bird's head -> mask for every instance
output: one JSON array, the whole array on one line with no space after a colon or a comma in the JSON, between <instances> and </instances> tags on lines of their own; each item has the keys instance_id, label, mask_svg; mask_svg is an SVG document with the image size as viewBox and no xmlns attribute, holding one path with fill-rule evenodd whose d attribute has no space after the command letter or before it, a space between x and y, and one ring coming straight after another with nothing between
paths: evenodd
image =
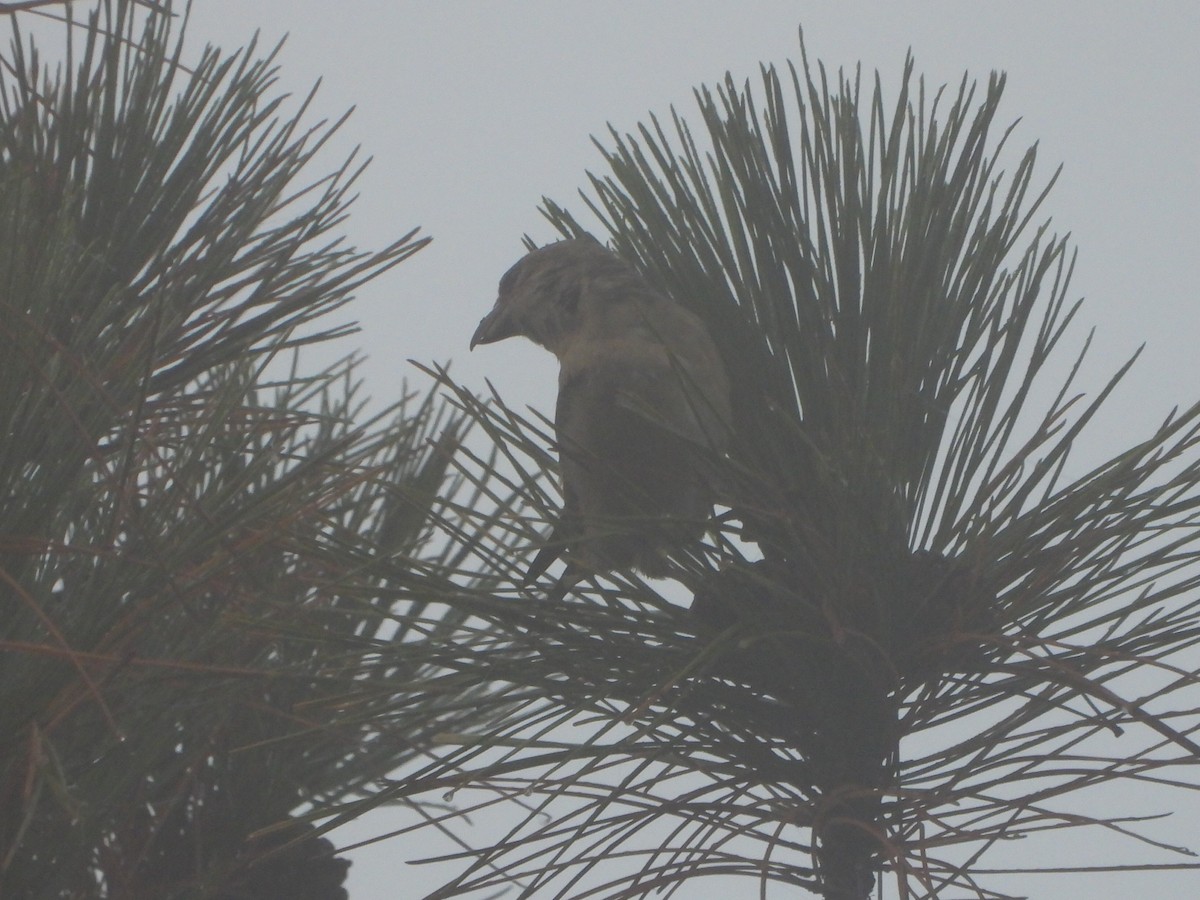
<instances>
[{"instance_id":1,"label":"bird's head","mask_svg":"<svg viewBox=\"0 0 1200 900\"><path fill-rule=\"evenodd\" d=\"M530 252L509 269L500 280L497 300L491 312L481 320L471 340L471 348L515 336L524 336L558 355L578 326L582 299L591 284L598 280L629 277L630 267L596 241L587 237L556 242Z\"/></svg>"}]
</instances>

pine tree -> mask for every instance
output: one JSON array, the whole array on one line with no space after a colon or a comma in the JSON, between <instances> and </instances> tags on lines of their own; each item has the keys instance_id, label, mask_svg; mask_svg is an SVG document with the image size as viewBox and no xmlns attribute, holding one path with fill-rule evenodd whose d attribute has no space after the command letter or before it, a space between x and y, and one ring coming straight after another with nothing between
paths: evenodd
<instances>
[{"instance_id":1,"label":"pine tree","mask_svg":"<svg viewBox=\"0 0 1200 900\"><path fill-rule=\"evenodd\" d=\"M1004 76L930 93L909 60L889 103L883 77L831 76L807 60L784 73L764 67L760 88L727 81L697 94L704 138L680 115L598 142L610 171L590 178L586 222L550 200L544 211L565 237L596 231L658 287L703 317L720 346L734 386L736 444L719 464L724 497L707 546L674 565L678 589L648 584L628 571L582 582L560 600L546 580L531 590L520 585L528 558L478 546L488 579L457 603L495 637L445 647L446 687L495 685L486 702L500 719L485 730L443 734L444 755L390 790L393 799L449 790L464 817L516 798L522 813L500 838L482 836L463 873L432 896L476 895L515 885L516 896L643 897L714 875L803 888L832 900L858 900L886 881L900 897L1002 896L979 871L984 855L1002 840L1065 828L1105 827L1163 847L1115 809L1088 813L1079 796L1119 779L1197 788L1196 644L1200 636L1200 407L1165 413L1162 427L1088 471L1071 454L1133 360L1088 395L1077 383L1088 340L1070 349L1081 304L1069 300L1073 250L1040 219L1053 179L1038 181L1033 147L1004 169L1011 130L997 126ZM436 373L498 449L463 472L506 482L527 501L520 514L484 509L498 542L521 536L535 553L557 512L547 420L515 412L513 398L479 397Z\"/></svg>"},{"instance_id":2,"label":"pine tree","mask_svg":"<svg viewBox=\"0 0 1200 900\"><path fill-rule=\"evenodd\" d=\"M347 860L335 857L320 817L352 808L356 794L418 753L426 732L463 714L431 708L402 720L391 709L392 685L419 679L422 662L380 653L409 639L408 625L389 618L398 581L445 594L444 568L460 549L431 531L431 517L453 522L456 489L445 477L462 425L435 397L411 395L384 411L369 414L349 360L312 372L303 347L351 332L337 317L360 286L410 257L427 242L413 230L379 251L357 251L338 237L361 166L352 156L332 171L314 174L315 158L341 123L306 125L308 100L291 110L276 88L275 52L205 50L196 60L184 52L183 27L168 4L110 0L80 23L63 7L66 56L52 72L22 34L23 4L10 18L15 37L0 67L0 409L4 422L0 473L0 895L16 898L172 898L328 900L342 896ZM455 624L444 608L428 614L421 635Z\"/></svg>"}]
</instances>

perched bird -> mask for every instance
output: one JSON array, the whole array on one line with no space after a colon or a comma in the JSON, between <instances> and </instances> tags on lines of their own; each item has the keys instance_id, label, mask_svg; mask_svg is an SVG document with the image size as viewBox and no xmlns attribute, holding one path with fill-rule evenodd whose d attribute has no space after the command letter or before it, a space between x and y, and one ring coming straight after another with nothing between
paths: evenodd
<instances>
[{"instance_id":1,"label":"perched bird","mask_svg":"<svg viewBox=\"0 0 1200 900\"><path fill-rule=\"evenodd\" d=\"M714 502L705 463L727 446L731 418L728 377L715 345L699 317L652 288L636 269L592 239L573 239L551 244L528 253L503 275L494 309L477 326L470 347L522 335L554 353L561 365L555 423L564 499L563 515L550 540L531 564L526 583L541 574L565 548L577 582L580 572L633 568L655 577L666 573L665 553L698 538L704 528Z\"/></svg>"}]
</instances>

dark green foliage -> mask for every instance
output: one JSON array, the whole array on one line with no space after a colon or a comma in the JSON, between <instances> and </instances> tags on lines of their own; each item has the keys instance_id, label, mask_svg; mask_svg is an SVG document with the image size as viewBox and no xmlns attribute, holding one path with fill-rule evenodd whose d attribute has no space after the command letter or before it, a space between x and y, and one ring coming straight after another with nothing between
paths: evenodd
<instances>
[{"instance_id":1,"label":"dark green foliage","mask_svg":"<svg viewBox=\"0 0 1200 900\"><path fill-rule=\"evenodd\" d=\"M411 232L377 253L344 247L338 234L359 169L349 159L329 175L310 176L314 157L337 125L304 125L305 104L286 116L271 54L205 52L187 63L173 32L183 21L117 0L102 4L83 29L67 26L68 54L56 76L44 71L13 16L14 40L0 78L0 493L0 895L25 898L338 898L347 865L304 819L315 805L342 802L417 754L422 728L395 715L392 685L418 678L418 664L380 652L412 637L390 614L395 582L447 591L439 569L457 548L432 534L428 517L454 518L444 476L462 428L433 398L412 398L365 418L350 361L307 375L292 350L351 330L323 319L349 301L358 286L411 256L426 242Z\"/></svg>"},{"instance_id":2,"label":"dark green foliage","mask_svg":"<svg viewBox=\"0 0 1200 900\"><path fill-rule=\"evenodd\" d=\"M396 797L453 787L477 815L499 796L535 796L523 818L436 896L457 896L516 883L520 896L640 897L705 876L741 875L841 898L865 898L881 871L902 897L1001 896L972 872L999 839L1085 825L1125 830L1118 810L1091 817L1072 794L1125 777L1196 788L1195 652L1199 636L1200 407L1167 415L1160 429L1091 471L1079 471L1069 453L1126 368L1086 399L1075 384L1086 345L1068 351L1070 253L1065 241L1035 223L1048 187L1035 188L1033 148L1005 173L995 123L1004 78L929 95L907 64L891 113L880 80L867 96L858 78L830 80L807 62L788 77L766 68L759 92L732 82L697 94L708 143L698 141L682 116L600 144L612 172L593 178L583 200L617 248L658 286L703 315L720 344L734 384L738 442L721 467L724 511L709 548L676 568L690 602L619 573L561 599L519 589L522 560L485 552L504 593L459 602L499 632L491 643L464 643L443 662L462 684L499 680L489 703L515 703L511 717L482 735L446 735L447 756L393 789ZM556 504L538 477L546 463L545 423L525 420L500 400L484 404L440 376L499 448L510 484L549 519ZM572 214L548 200L547 213L565 236L587 230Z\"/></svg>"}]
</instances>

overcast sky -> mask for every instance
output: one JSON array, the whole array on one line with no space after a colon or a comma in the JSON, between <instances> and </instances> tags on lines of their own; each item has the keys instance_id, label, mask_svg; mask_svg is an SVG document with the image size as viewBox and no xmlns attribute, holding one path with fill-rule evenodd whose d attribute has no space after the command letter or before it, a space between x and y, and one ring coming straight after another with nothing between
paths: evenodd
<instances>
[{"instance_id":1,"label":"overcast sky","mask_svg":"<svg viewBox=\"0 0 1200 900\"><path fill-rule=\"evenodd\" d=\"M1086 454L1104 457L1153 427L1171 407L1200 397L1200 311L1193 282L1200 201L1200 116L1195 95L1200 79L1200 2L962 2L785 2L781 0L617 2L561 0L491 3L336 0L194 0L191 38L234 49L260 28L267 43L289 34L282 57L281 88L300 95L322 77L317 111L330 117L357 106L341 137L342 149L359 143L374 158L348 230L358 246L381 246L418 224L435 243L363 291L350 313L364 330L341 349L363 349L368 391L381 402L397 397L402 380L425 383L404 360L453 361L458 380L480 387L490 376L510 401L553 409L553 358L525 342L506 342L467 354L468 336L494 299L497 278L520 254L523 233L545 241L554 235L535 210L543 194L573 208L586 171L604 169L589 135L632 130L652 112L666 114L672 105L694 121L693 87L717 82L728 71L757 81L758 63L798 59L797 27L803 24L809 54L833 69L861 64L894 91L909 47L929 85L958 82L965 70L983 81L992 69L1009 73L1001 121L1021 119L1011 149L1039 142L1042 178L1062 162L1065 172L1045 207L1059 231L1071 231L1080 253L1072 295L1088 298L1080 323L1097 326L1094 384L1144 341L1149 345ZM1200 896L1200 873L1174 875L1028 878L1004 882L1014 891L1042 897ZM413 843L356 857L350 883L353 900L421 895L422 870L403 866ZM1053 837L1041 842L1040 864L1069 863ZM1123 843L1114 863L1147 858L1137 844ZM1200 847L1198 816L1174 838ZM682 900L715 895L682 891Z\"/></svg>"}]
</instances>

